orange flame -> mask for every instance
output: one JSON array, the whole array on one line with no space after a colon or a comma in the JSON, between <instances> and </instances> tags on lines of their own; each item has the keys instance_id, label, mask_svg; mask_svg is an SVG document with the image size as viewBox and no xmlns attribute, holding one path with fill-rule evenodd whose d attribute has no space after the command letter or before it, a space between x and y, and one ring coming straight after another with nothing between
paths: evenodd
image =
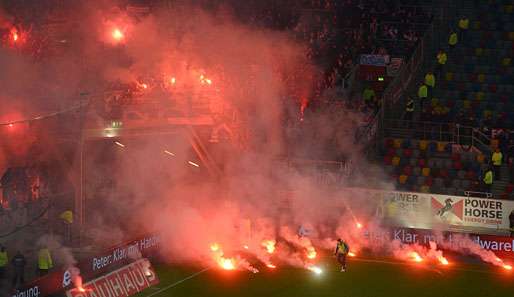
<instances>
[{"instance_id":1,"label":"orange flame","mask_svg":"<svg viewBox=\"0 0 514 297\"><path fill-rule=\"evenodd\" d=\"M449 265L449 264L448 260L444 257L443 256L439 256L438 259L442 265Z\"/></svg>"},{"instance_id":2,"label":"orange flame","mask_svg":"<svg viewBox=\"0 0 514 297\"><path fill-rule=\"evenodd\" d=\"M416 252L411 252L410 254L410 258L411 257L413 261L418 262L422 262L423 260L421 256Z\"/></svg>"},{"instance_id":3,"label":"orange flame","mask_svg":"<svg viewBox=\"0 0 514 297\"><path fill-rule=\"evenodd\" d=\"M277 267L273 264L270 263L266 265L267 267L271 269L275 269Z\"/></svg>"},{"instance_id":4,"label":"orange flame","mask_svg":"<svg viewBox=\"0 0 514 297\"><path fill-rule=\"evenodd\" d=\"M228 270L234 270L235 268L235 264L233 259L220 257L218 263L223 269Z\"/></svg>"},{"instance_id":5,"label":"orange flame","mask_svg":"<svg viewBox=\"0 0 514 297\"><path fill-rule=\"evenodd\" d=\"M356 255L356 254L352 252L348 252L348 256L353 257L357 256Z\"/></svg>"},{"instance_id":6,"label":"orange flame","mask_svg":"<svg viewBox=\"0 0 514 297\"><path fill-rule=\"evenodd\" d=\"M11 37L13 41L13 42L17 42L19 38L19 36L17 32L17 29L16 28L12 28L11 31Z\"/></svg>"},{"instance_id":7,"label":"orange flame","mask_svg":"<svg viewBox=\"0 0 514 297\"><path fill-rule=\"evenodd\" d=\"M124 35L122 31L120 29L116 28L114 30L113 28L112 34L111 32L112 38L116 41L122 41L120 40L124 39Z\"/></svg>"},{"instance_id":8,"label":"orange flame","mask_svg":"<svg viewBox=\"0 0 514 297\"><path fill-rule=\"evenodd\" d=\"M219 250L220 248L219 244L215 243L212 243L210 247L211 251L215 252Z\"/></svg>"},{"instance_id":9,"label":"orange flame","mask_svg":"<svg viewBox=\"0 0 514 297\"><path fill-rule=\"evenodd\" d=\"M505 264L504 263L503 268L507 270L512 270L512 266L507 264Z\"/></svg>"},{"instance_id":10,"label":"orange flame","mask_svg":"<svg viewBox=\"0 0 514 297\"><path fill-rule=\"evenodd\" d=\"M315 259L317 255L317 253L314 248L314 246L313 248L312 246L307 248L307 258L311 259Z\"/></svg>"},{"instance_id":11,"label":"orange flame","mask_svg":"<svg viewBox=\"0 0 514 297\"><path fill-rule=\"evenodd\" d=\"M264 240L262 243L262 247L263 245L266 249L267 253L272 254L273 254L275 250L275 246L276 242L273 240Z\"/></svg>"}]
</instances>

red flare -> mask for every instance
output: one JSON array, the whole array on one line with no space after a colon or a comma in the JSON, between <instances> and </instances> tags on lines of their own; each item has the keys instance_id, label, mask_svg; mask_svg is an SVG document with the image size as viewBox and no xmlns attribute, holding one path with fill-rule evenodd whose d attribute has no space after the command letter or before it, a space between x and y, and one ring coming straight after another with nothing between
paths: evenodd
<instances>
[{"instance_id":1,"label":"red flare","mask_svg":"<svg viewBox=\"0 0 514 297\"><path fill-rule=\"evenodd\" d=\"M270 263L266 265L267 267L271 269L275 269L276 267L276 266Z\"/></svg>"},{"instance_id":2,"label":"red flare","mask_svg":"<svg viewBox=\"0 0 514 297\"><path fill-rule=\"evenodd\" d=\"M122 31L120 29L116 28L114 28L111 34L113 39L118 42L123 40L124 39L124 35Z\"/></svg>"},{"instance_id":3,"label":"red flare","mask_svg":"<svg viewBox=\"0 0 514 297\"><path fill-rule=\"evenodd\" d=\"M505 264L504 263L503 268L507 270L512 270L512 266L507 264Z\"/></svg>"},{"instance_id":4,"label":"red flare","mask_svg":"<svg viewBox=\"0 0 514 297\"><path fill-rule=\"evenodd\" d=\"M308 247L307 250L307 258L311 259L315 259L317 257L317 253L315 249L313 248L315 247Z\"/></svg>"},{"instance_id":5,"label":"red flare","mask_svg":"<svg viewBox=\"0 0 514 297\"><path fill-rule=\"evenodd\" d=\"M411 252L410 254L410 258L411 257L413 261L418 262L418 263L423 261L423 258L416 252Z\"/></svg>"},{"instance_id":6,"label":"red flare","mask_svg":"<svg viewBox=\"0 0 514 297\"><path fill-rule=\"evenodd\" d=\"M266 248L267 253L272 254L273 254L275 250L275 246L276 242L273 240L265 240L262 242L262 246Z\"/></svg>"},{"instance_id":7,"label":"red flare","mask_svg":"<svg viewBox=\"0 0 514 297\"><path fill-rule=\"evenodd\" d=\"M351 252L349 252L348 255L350 257L354 257L357 255L355 253Z\"/></svg>"},{"instance_id":8,"label":"red flare","mask_svg":"<svg viewBox=\"0 0 514 297\"><path fill-rule=\"evenodd\" d=\"M357 222L356 225L357 228L360 229L363 227L361 223L359 222Z\"/></svg>"}]
</instances>

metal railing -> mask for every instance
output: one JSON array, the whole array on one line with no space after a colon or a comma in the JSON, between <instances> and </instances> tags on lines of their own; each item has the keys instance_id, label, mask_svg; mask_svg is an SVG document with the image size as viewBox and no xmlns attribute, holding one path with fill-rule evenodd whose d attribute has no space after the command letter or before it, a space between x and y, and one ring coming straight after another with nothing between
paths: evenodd
<instances>
[{"instance_id":1,"label":"metal railing","mask_svg":"<svg viewBox=\"0 0 514 297\"><path fill-rule=\"evenodd\" d=\"M390 119L383 120L384 125L382 133L384 137L405 137L419 139L448 142L461 145L469 150L473 147L488 155L491 151L491 138L475 127L465 126L454 123L445 123L421 121L411 121Z\"/></svg>"}]
</instances>

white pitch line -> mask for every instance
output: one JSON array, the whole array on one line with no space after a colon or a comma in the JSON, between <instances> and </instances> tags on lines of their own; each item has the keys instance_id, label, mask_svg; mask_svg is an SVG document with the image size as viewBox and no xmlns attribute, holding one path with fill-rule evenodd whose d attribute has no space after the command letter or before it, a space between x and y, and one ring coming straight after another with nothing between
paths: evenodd
<instances>
[{"instance_id":1,"label":"white pitch line","mask_svg":"<svg viewBox=\"0 0 514 297\"><path fill-rule=\"evenodd\" d=\"M169 285L161 289L146 296L147 297L149 297L154 296L163 292L173 287L182 283L199 275L203 273L212 268L213 267L207 267L202 270L195 273L183 279Z\"/></svg>"}]
</instances>

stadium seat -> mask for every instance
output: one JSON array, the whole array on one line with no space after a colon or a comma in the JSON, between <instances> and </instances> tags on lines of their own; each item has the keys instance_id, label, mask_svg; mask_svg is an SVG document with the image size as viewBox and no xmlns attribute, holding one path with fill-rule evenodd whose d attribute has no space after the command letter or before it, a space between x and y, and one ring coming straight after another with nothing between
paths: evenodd
<instances>
[{"instance_id":1,"label":"stadium seat","mask_svg":"<svg viewBox=\"0 0 514 297\"><path fill-rule=\"evenodd\" d=\"M400 149L402 145L402 139L394 139L393 142L393 147L397 149Z\"/></svg>"},{"instance_id":2,"label":"stadium seat","mask_svg":"<svg viewBox=\"0 0 514 297\"><path fill-rule=\"evenodd\" d=\"M400 157L396 156L395 155L392 159L392 163L390 163L394 166L399 166L400 164Z\"/></svg>"},{"instance_id":3,"label":"stadium seat","mask_svg":"<svg viewBox=\"0 0 514 297\"><path fill-rule=\"evenodd\" d=\"M422 170L422 175L426 177L430 176L431 169L427 167L424 167Z\"/></svg>"},{"instance_id":4,"label":"stadium seat","mask_svg":"<svg viewBox=\"0 0 514 297\"><path fill-rule=\"evenodd\" d=\"M446 143L442 142L437 142L437 152L440 152L441 153L445 151L445 149Z\"/></svg>"},{"instance_id":5,"label":"stadium seat","mask_svg":"<svg viewBox=\"0 0 514 297\"><path fill-rule=\"evenodd\" d=\"M424 186L421 186L419 191L422 193L429 193L430 191L430 187L426 185L422 185Z\"/></svg>"},{"instance_id":6,"label":"stadium seat","mask_svg":"<svg viewBox=\"0 0 514 297\"><path fill-rule=\"evenodd\" d=\"M454 153L451 155L451 159L454 161L460 161L461 159L461 155L458 153Z\"/></svg>"},{"instance_id":7,"label":"stadium seat","mask_svg":"<svg viewBox=\"0 0 514 297\"><path fill-rule=\"evenodd\" d=\"M419 149L422 151L426 151L428 147L428 141L426 140L421 140L419 143Z\"/></svg>"},{"instance_id":8,"label":"stadium seat","mask_svg":"<svg viewBox=\"0 0 514 297\"><path fill-rule=\"evenodd\" d=\"M424 166L425 168L427 163L425 159L419 159L418 162L418 166L423 168Z\"/></svg>"},{"instance_id":9,"label":"stadium seat","mask_svg":"<svg viewBox=\"0 0 514 297\"><path fill-rule=\"evenodd\" d=\"M399 176L398 181L399 183L403 185L404 184L407 182L408 176L403 174Z\"/></svg>"},{"instance_id":10,"label":"stadium seat","mask_svg":"<svg viewBox=\"0 0 514 297\"><path fill-rule=\"evenodd\" d=\"M408 165L404 167L403 167L402 171L404 175L410 176L412 173L412 167Z\"/></svg>"}]
</instances>

